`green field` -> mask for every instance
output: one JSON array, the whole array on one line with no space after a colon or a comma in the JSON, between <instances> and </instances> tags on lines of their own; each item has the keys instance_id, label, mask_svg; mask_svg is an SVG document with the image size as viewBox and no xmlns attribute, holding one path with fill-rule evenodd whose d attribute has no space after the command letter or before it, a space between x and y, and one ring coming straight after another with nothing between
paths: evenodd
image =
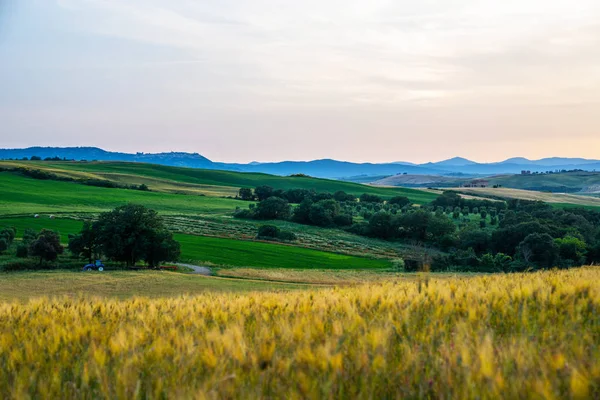
<instances>
[{"instance_id":1,"label":"green field","mask_svg":"<svg viewBox=\"0 0 600 400\"><path fill-rule=\"evenodd\" d=\"M182 193L203 193L207 195L235 195L241 186L251 188L261 185L269 185L276 189L288 189L297 188L312 189L318 192L334 192L340 190L356 195L367 193L379 195L388 198L401 195L409 197L414 203L421 204L431 201L436 197L430 193L414 189L374 187L348 182L307 177L287 177L258 173L248 173L164 166L151 164L116 162L46 162L0 161L0 166L11 167L18 166L48 171L58 175L76 178L90 178L101 179L130 184L146 184L153 190Z\"/></svg>"},{"instance_id":2,"label":"green field","mask_svg":"<svg viewBox=\"0 0 600 400\"><path fill-rule=\"evenodd\" d=\"M178 234L174 238L181 243L182 249L181 259L195 261L200 263L207 262L219 265L242 267L267 267L316 269L363 269L386 268L390 267L390 262L382 260L362 258L280 244L256 242Z\"/></svg>"},{"instance_id":3,"label":"green field","mask_svg":"<svg viewBox=\"0 0 600 400\"><path fill-rule=\"evenodd\" d=\"M390 266L388 261L339 254L275 243L268 243L192 235L176 234L175 239L181 243L182 259L200 264L207 263L211 265L268 268L310 268L333 269L367 269L386 268ZM19 238L27 227L38 231L43 228L57 230L61 233L61 238L64 244L68 241L68 234L77 232L81 229L82 221L70 219L58 219L22 217L18 218L6 218L0 219L0 227L15 226Z\"/></svg>"},{"instance_id":4,"label":"green field","mask_svg":"<svg viewBox=\"0 0 600 400\"><path fill-rule=\"evenodd\" d=\"M169 214L232 214L236 206L247 207L247 203L238 200L218 198L206 196L193 196L122 189L105 188L82 185L76 183L33 179L4 172L0 174L0 215L23 214L94 212L106 211L128 203L135 203L142 204L159 212Z\"/></svg>"}]
</instances>

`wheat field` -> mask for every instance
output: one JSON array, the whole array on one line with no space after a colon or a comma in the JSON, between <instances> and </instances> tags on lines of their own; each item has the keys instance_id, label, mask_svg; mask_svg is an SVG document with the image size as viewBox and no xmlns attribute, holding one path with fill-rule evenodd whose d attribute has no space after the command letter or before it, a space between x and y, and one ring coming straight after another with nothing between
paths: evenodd
<instances>
[{"instance_id":1,"label":"wheat field","mask_svg":"<svg viewBox=\"0 0 600 400\"><path fill-rule=\"evenodd\" d=\"M438 278L423 276L418 281L392 280L349 287L326 288L285 292L218 293L157 299L137 298L126 300L99 298L37 298L26 303L0 302L0 398L112 398L128 399L187 398L422 398L443 399L600 398L600 270L594 266L573 270L472 277Z\"/></svg>"}]
</instances>

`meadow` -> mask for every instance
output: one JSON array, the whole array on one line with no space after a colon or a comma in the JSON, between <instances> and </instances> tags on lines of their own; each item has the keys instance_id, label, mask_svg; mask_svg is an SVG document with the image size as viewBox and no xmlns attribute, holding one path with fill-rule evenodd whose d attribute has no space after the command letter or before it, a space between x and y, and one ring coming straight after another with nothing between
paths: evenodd
<instances>
[{"instance_id":1,"label":"meadow","mask_svg":"<svg viewBox=\"0 0 600 400\"><path fill-rule=\"evenodd\" d=\"M22 167L50 172L60 176L72 177L76 179L87 178L107 180L119 183L134 184L146 184L154 191L177 193L202 194L209 196L236 196L239 189L243 187L252 188L262 185L269 185L276 189L285 190L299 188L314 190L318 192L333 192L341 190L358 196L367 193L389 198L396 196L405 196L411 199L415 204L423 204L432 201L436 196L427 192L413 189L376 187L340 181L301 176L280 176L258 173L248 173L176 167L149 164L118 162L64 162L0 161L0 168Z\"/></svg>"},{"instance_id":2,"label":"meadow","mask_svg":"<svg viewBox=\"0 0 600 400\"><path fill-rule=\"evenodd\" d=\"M185 295L195 295L208 292L214 293L225 292L229 293L242 292L290 290L295 289L306 288L306 285L274 282L265 282L254 279L228 279L175 272L157 271L105 271L105 273L83 273L78 271L59 270L41 271L13 272L0 275L0 302L26 302L35 298L46 297L50 298L67 296L74 299L84 296L92 296L123 299L141 296L151 298L174 297Z\"/></svg>"},{"instance_id":3,"label":"meadow","mask_svg":"<svg viewBox=\"0 0 600 400\"><path fill-rule=\"evenodd\" d=\"M596 266L577 269L523 274L444 278L423 276L417 281L393 280L356 286L271 292L216 293L153 299L142 297L126 299L83 297L38 298L24 303L16 300L0 303L0 398L57 398L134 399L185 398L416 398L496 399L553 398L581 399L600 398L600 272Z\"/></svg>"}]
</instances>

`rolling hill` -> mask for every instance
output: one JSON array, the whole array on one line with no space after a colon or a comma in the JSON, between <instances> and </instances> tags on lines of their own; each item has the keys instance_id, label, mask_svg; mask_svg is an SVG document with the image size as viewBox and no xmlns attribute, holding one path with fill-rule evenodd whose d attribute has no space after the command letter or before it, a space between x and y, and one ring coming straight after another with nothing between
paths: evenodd
<instances>
[{"instance_id":1,"label":"rolling hill","mask_svg":"<svg viewBox=\"0 0 600 400\"><path fill-rule=\"evenodd\" d=\"M260 173L245 173L229 171L198 169L149 164L120 162L61 162L39 161L0 161L0 169L19 168L39 169L56 175L78 179L97 179L126 184L147 184L152 191L168 193L187 194L200 194L210 196L236 196L240 187L247 187L252 188L261 185L269 185L276 189L284 189L300 188L324 192L334 192L340 190L356 195L368 193L388 198L395 196L405 196L410 198L414 203L421 204L432 201L436 196L423 191L403 188L385 188L369 186L355 183L300 176L285 177Z\"/></svg>"},{"instance_id":2,"label":"rolling hill","mask_svg":"<svg viewBox=\"0 0 600 400\"><path fill-rule=\"evenodd\" d=\"M37 156L42 158L53 157L77 160L122 161L148 163L172 166L250 172L267 173L277 175L305 174L317 177L337 179L363 175L371 176L394 175L398 174L441 175L463 174L468 175L488 175L518 173L522 170L529 170L533 172L580 169L588 171L600 170L600 160L591 160L579 158L566 158L554 157L537 160L530 160L520 157L511 158L501 162L480 163L460 157L456 157L446 160L421 164L415 164L403 161L383 163L358 163L327 159L307 161L254 162L248 164L215 162L197 153L174 152L153 154L147 153L133 153L112 152L93 147L33 147L24 149L0 149L0 159L21 159L25 157Z\"/></svg>"}]
</instances>

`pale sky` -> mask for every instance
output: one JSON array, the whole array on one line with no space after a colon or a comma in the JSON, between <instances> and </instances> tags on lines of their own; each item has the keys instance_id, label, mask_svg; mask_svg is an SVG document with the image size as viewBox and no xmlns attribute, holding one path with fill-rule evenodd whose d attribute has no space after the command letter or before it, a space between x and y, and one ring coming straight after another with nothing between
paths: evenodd
<instances>
[{"instance_id":1,"label":"pale sky","mask_svg":"<svg viewBox=\"0 0 600 400\"><path fill-rule=\"evenodd\" d=\"M302 0L0 0L0 147L53 146L98 146L109 150L133 152L187 151L200 153L213 160L245 162L329 158L370 162L403 161L423 162L461 156L480 161L497 161L510 157L572 156L600 159L600 0Z\"/></svg>"}]
</instances>

